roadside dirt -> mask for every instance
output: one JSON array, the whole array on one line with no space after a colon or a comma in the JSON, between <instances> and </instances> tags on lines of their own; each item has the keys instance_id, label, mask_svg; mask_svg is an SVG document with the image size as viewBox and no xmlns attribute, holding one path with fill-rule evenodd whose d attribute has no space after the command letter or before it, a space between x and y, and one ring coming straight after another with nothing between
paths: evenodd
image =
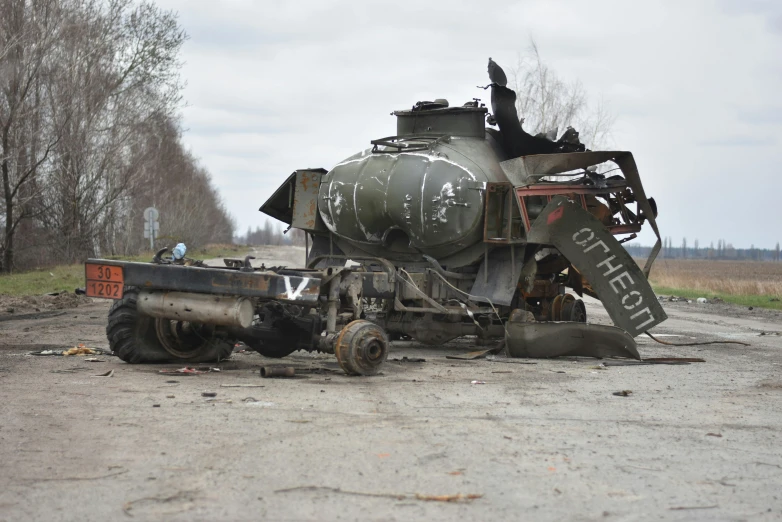
<instances>
[{"instance_id":1,"label":"roadside dirt","mask_svg":"<svg viewBox=\"0 0 782 522\"><path fill-rule=\"evenodd\" d=\"M92 299L73 293L61 293L56 295L28 296L21 297L17 296L0 295L0 321L12 318L13 314L27 314L45 311L69 309L84 305L92 302Z\"/></svg>"},{"instance_id":2,"label":"roadside dirt","mask_svg":"<svg viewBox=\"0 0 782 522\"><path fill-rule=\"evenodd\" d=\"M670 348L639 337L639 349L644 357L702 357L707 362L684 365L601 366L595 359L517 360L452 361L445 356L477 349L470 338L434 348L410 342L395 342L383 374L369 379L342 375L332 355L298 353L278 361L245 351L216 366L222 371L190 376L158 373L175 365L135 366L105 355L90 363L84 357L30 356L28 352L77 345L108 348L104 330L109 301L80 300L78 308L40 311L64 314L31 318L15 316L0 323L0 520L115 520L119 519L216 520L268 519L273 520L501 520L527 518L547 520L726 519L779 520L782 514L782 318L763 312L751 315L693 303L663 303L671 319L654 331L669 343L729 339L752 344ZM292 379L261 379L258 368L270 364L294 365L301 375ZM596 301L587 302L590 321L607 322L607 316ZM450 503L423 499L428 495L483 495ZM631 390L627 398L614 393Z\"/></svg>"}]
</instances>

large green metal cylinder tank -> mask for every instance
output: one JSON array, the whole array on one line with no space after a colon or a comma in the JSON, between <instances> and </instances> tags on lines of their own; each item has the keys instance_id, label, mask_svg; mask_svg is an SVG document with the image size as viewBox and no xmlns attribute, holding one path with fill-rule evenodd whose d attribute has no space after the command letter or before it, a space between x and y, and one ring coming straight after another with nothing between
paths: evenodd
<instances>
[{"instance_id":1,"label":"large green metal cylinder tank","mask_svg":"<svg viewBox=\"0 0 782 522\"><path fill-rule=\"evenodd\" d=\"M507 180L498 162L505 159L500 145L483 124L487 109L473 105L449 108L442 102L407 111L396 111L398 136L373 141L375 146L348 158L337 165L322 178L318 200L319 212L326 226L337 236L360 248L393 260L395 254L418 252L440 258L445 258L480 242L483 236L484 197L487 182Z\"/></svg>"}]
</instances>

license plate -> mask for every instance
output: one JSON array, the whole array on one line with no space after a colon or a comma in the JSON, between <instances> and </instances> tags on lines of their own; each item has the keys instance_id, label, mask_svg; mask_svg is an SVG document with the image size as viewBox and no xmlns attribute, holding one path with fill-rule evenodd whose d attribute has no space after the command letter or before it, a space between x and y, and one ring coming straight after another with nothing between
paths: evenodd
<instances>
[{"instance_id":1,"label":"license plate","mask_svg":"<svg viewBox=\"0 0 782 522\"><path fill-rule=\"evenodd\" d=\"M124 282L124 275L122 267L109 265L91 264L85 264L86 282L86 295L90 297L115 299L119 299L123 297Z\"/></svg>"}]
</instances>

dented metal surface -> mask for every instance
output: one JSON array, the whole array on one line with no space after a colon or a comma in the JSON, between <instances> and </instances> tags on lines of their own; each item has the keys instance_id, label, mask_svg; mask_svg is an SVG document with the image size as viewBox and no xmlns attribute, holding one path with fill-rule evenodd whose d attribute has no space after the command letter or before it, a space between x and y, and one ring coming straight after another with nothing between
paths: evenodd
<instances>
[{"instance_id":1,"label":"dented metal surface","mask_svg":"<svg viewBox=\"0 0 782 522\"><path fill-rule=\"evenodd\" d=\"M409 110L395 111L398 135L370 140L368 148L327 169L296 169L259 210L306 233L309 245L306 268L253 268L249 260L226 263L224 268L174 266L157 257L154 264L110 262L123 267L126 284L152 290L174 290L251 299L253 310L252 326L246 316L223 327L206 313L193 318L213 322L222 337L242 340L265 356L282 357L297 349L335 353L341 367L349 374L374 375L387 357L389 336L408 336L422 343L439 344L461 336L475 336L480 342L504 339L509 355L518 357L611 356L639 358L633 337L662 322L666 317L645 278L661 244L654 201L646 197L632 153L621 151L586 151L575 129L531 135L525 131L515 107L516 94L507 87L500 65L490 62L492 115L477 98L454 108L446 100L420 101ZM658 240L643 270L639 268L614 236L631 236L648 223ZM588 324L584 302L576 297L585 293L601 299L618 328Z\"/></svg>"},{"instance_id":2,"label":"dented metal surface","mask_svg":"<svg viewBox=\"0 0 782 522\"><path fill-rule=\"evenodd\" d=\"M530 239L540 243L552 244L584 275L600 298L614 323L635 337L664 321L667 317L641 269L628 253L594 216L563 197L554 197L538 218L530 231Z\"/></svg>"},{"instance_id":3,"label":"dented metal surface","mask_svg":"<svg viewBox=\"0 0 782 522\"><path fill-rule=\"evenodd\" d=\"M623 357L640 359L635 341L628 333L619 328L603 325L568 322L509 322L506 326L505 342L507 354L512 357L531 358L548 358L564 356L581 356L602 358L607 357Z\"/></svg>"},{"instance_id":4,"label":"dented metal surface","mask_svg":"<svg viewBox=\"0 0 782 522\"><path fill-rule=\"evenodd\" d=\"M165 290L183 290L195 293L280 299L278 300L311 303L317 302L320 289L320 279L315 277L299 276L285 276L270 272L246 272L224 268L207 268L107 260L89 259L86 263L109 265L122 267L125 275L125 285L146 289Z\"/></svg>"}]
</instances>

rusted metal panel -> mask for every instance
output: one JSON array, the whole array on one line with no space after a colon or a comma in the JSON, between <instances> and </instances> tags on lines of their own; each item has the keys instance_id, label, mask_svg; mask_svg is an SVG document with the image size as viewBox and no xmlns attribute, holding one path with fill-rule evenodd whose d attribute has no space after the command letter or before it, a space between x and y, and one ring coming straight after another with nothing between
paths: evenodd
<instances>
[{"instance_id":1,"label":"rusted metal panel","mask_svg":"<svg viewBox=\"0 0 782 522\"><path fill-rule=\"evenodd\" d=\"M470 293L477 298L483 298L495 305L509 306L516 290L523 266L525 247L509 246L496 248L490 252L481 265Z\"/></svg>"},{"instance_id":2,"label":"rusted metal panel","mask_svg":"<svg viewBox=\"0 0 782 522\"><path fill-rule=\"evenodd\" d=\"M312 231L325 232L326 228L319 217L317 207L317 197L320 185L320 177L328 171L324 169L299 169L291 174L286 180L275 192L259 209L266 214L294 227Z\"/></svg>"},{"instance_id":3,"label":"rusted metal panel","mask_svg":"<svg viewBox=\"0 0 782 522\"><path fill-rule=\"evenodd\" d=\"M292 215L292 219L291 223L292 227L308 231L321 232L327 232L327 228L319 216L317 203L321 177L326 171L322 169L305 169L295 171L295 177L293 194Z\"/></svg>"},{"instance_id":4,"label":"rusted metal panel","mask_svg":"<svg viewBox=\"0 0 782 522\"><path fill-rule=\"evenodd\" d=\"M500 166L510 181L516 186L521 186L536 182L540 177L554 175L579 169L584 169L608 161L612 161L616 158L627 153L622 151L603 151L593 152L580 152L530 155L515 158L501 162Z\"/></svg>"},{"instance_id":5,"label":"rusted metal panel","mask_svg":"<svg viewBox=\"0 0 782 522\"><path fill-rule=\"evenodd\" d=\"M138 287L144 289L171 290L184 290L195 293L269 298L284 301L313 304L317 303L320 287L320 278L294 275L280 275L268 272L247 272L227 269L191 267L172 265L160 265L145 263L103 260L90 259L86 263L119 266L123 268L125 285Z\"/></svg>"},{"instance_id":6,"label":"rusted metal panel","mask_svg":"<svg viewBox=\"0 0 782 522\"><path fill-rule=\"evenodd\" d=\"M405 275L403 279L397 284L397 298L401 300L412 299L416 299L420 298L419 292L427 293L427 279L425 273L417 272L413 272ZM418 293L416 290L417 287Z\"/></svg>"},{"instance_id":7,"label":"rusted metal panel","mask_svg":"<svg viewBox=\"0 0 782 522\"><path fill-rule=\"evenodd\" d=\"M494 244L524 243L526 230L522 216L518 198L514 193L513 184L505 182L498 182L494 183L487 183L484 216L484 242Z\"/></svg>"},{"instance_id":8,"label":"rusted metal panel","mask_svg":"<svg viewBox=\"0 0 782 522\"><path fill-rule=\"evenodd\" d=\"M623 247L593 215L563 197L558 196L553 198L533 224L528 237L531 242L554 245L587 280L600 298L614 323L635 337L664 321L667 317L641 269Z\"/></svg>"},{"instance_id":9,"label":"rusted metal panel","mask_svg":"<svg viewBox=\"0 0 782 522\"><path fill-rule=\"evenodd\" d=\"M546 358L564 356L613 357L624 357L640 359L635 340L626 332L616 327L572 322L517 322L511 321L506 324L505 335L506 349L509 356L513 357Z\"/></svg>"}]
</instances>

